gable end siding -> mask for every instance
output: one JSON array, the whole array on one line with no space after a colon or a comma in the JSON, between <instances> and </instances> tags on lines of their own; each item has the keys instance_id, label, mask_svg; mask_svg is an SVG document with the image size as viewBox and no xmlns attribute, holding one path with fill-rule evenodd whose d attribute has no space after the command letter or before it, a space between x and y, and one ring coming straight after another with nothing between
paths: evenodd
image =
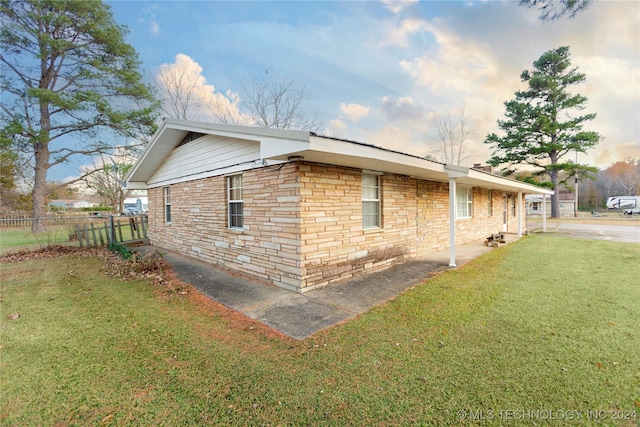
<instances>
[{"instance_id":1,"label":"gable end siding","mask_svg":"<svg viewBox=\"0 0 640 427\"><path fill-rule=\"evenodd\" d=\"M169 181L194 179L197 174L212 176L217 175L216 171L230 166L252 162L260 159L260 147L258 142L213 136L201 137L175 149L149 180L149 186L161 185Z\"/></svg>"}]
</instances>

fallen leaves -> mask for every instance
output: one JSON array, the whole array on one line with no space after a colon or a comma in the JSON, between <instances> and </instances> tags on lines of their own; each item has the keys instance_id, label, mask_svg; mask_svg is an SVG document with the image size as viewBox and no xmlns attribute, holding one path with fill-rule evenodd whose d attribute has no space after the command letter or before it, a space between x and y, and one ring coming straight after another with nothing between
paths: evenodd
<instances>
[{"instance_id":1,"label":"fallen leaves","mask_svg":"<svg viewBox=\"0 0 640 427\"><path fill-rule=\"evenodd\" d=\"M14 313L12 314L7 317L9 321L10 320L14 320L18 319L21 315L20 313Z\"/></svg>"}]
</instances>

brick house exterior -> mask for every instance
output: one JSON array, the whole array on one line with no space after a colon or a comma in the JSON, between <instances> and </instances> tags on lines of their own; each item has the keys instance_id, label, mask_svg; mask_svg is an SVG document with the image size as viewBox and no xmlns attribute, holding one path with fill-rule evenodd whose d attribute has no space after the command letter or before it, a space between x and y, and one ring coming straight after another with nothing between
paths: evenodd
<instances>
[{"instance_id":1,"label":"brick house exterior","mask_svg":"<svg viewBox=\"0 0 640 427\"><path fill-rule=\"evenodd\" d=\"M540 189L518 182L457 166L453 167L364 144L318 136L311 133L167 120L127 176L128 185L135 188L146 187L149 200L149 237L152 244L293 290L303 292L347 279L356 274L378 270L414 257L451 247L452 232L456 244L477 240L502 230L522 233L522 197L525 192L539 193ZM456 215L452 228L450 200L456 200ZM451 183L459 193L450 193Z\"/></svg>"}]
</instances>

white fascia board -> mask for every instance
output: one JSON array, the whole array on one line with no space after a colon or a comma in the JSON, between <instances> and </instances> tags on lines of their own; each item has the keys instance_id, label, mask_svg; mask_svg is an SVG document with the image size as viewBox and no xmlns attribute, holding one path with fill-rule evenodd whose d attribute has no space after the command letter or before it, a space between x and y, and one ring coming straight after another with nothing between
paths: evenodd
<instances>
[{"instance_id":1,"label":"white fascia board","mask_svg":"<svg viewBox=\"0 0 640 427\"><path fill-rule=\"evenodd\" d=\"M148 188L146 182L138 182L128 181L130 182L125 181L123 187L124 188L128 190L140 190L144 189L146 190Z\"/></svg>"},{"instance_id":2,"label":"white fascia board","mask_svg":"<svg viewBox=\"0 0 640 427\"><path fill-rule=\"evenodd\" d=\"M287 139L271 137L262 137L260 141L260 154L262 159L280 158L285 157L287 158L291 156L298 155L299 152L307 150L309 147L309 140Z\"/></svg>"},{"instance_id":3,"label":"white fascia board","mask_svg":"<svg viewBox=\"0 0 640 427\"><path fill-rule=\"evenodd\" d=\"M527 194L543 194L550 195L555 194L553 190L540 187L520 181L515 180L472 169L469 169L469 179L475 181L481 181L483 182L482 186L486 188L515 192L520 191Z\"/></svg>"},{"instance_id":4,"label":"white fascia board","mask_svg":"<svg viewBox=\"0 0 640 427\"><path fill-rule=\"evenodd\" d=\"M447 172L448 176L448 178L460 178L467 177L469 174L470 169L466 167L461 166L457 165L447 164L444 167Z\"/></svg>"},{"instance_id":5,"label":"white fascia board","mask_svg":"<svg viewBox=\"0 0 640 427\"><path fill-rule=\"evenodd\" d=\"M354 158L369 159L375 163L381 164L394 165L392 172L399 172L395 169L404 167L413 170L420 169L430 173L442 173L446 175L443 164L430 161L430 160L365 144L312 136L310 139L309 149L311 150L333 154L348 156Z\"/></svg>"},{"instance_id":6,"label":"white fascia board","mask_svg":"<svg viewBox=\"0 0 640 427\"><path fill-rule=\"evenodd\" d=\"M143 150L140 156L136 160L136 161L132 167L125 176L123 181L126 183L133 176L134 176L140 167L145 161L150 152L153 148L159 137L164 131L168 124L168 123L165 119L160 125L152 137L151 140Z\"/></svg>"}]
</instances>

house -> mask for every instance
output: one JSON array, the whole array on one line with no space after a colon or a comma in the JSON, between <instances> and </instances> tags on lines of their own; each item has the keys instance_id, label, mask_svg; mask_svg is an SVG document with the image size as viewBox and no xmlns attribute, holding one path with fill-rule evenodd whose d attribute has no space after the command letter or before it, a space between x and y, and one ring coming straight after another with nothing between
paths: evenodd
<instances>
[{"instance_id":1,"label":"house","mask_svg":"<svg viewBox=\"0 0 640 427\"><path fill-rule=\"evenodd\" d=\"M129 197L124 199L123 204L124 209L130 208L134 208L140 210L138 211L147 212L148 210L148 198L143 196L135 196Z\"/></svg>"},{"instance_id":2,"label":"house","mask_svg":"<svg viewBox=\"0 0 640 427\"><path fill-rule=\"evenodd\" d=\"M543 202L544 194L530 194L525 197L526 215L529 216L541 216L544 212L547 216L551 216L551 201L549 197L546 197L544 207ZM572 191L561 185L558 191L558 204L560 216L575 216L575 193Z\"/></svg>"},{"instance_id":3,"label":"house","mask_svg":"<svg viewBox=\"0 0 640 427\"><path fill-rule=\"evenodd\" d=\"M165 119L125 179L127 189L146 189L149 202L149 239L154 245L270 282L286 289L303 292L347 279L358 273L373 271L428 253L450 248L450 265L455 265L455 245L480 239L500 231L523 234L523 195L530 193L552 194L552 191L470 168L439 163L416 156L363 143L318 135L311 132L272 129Z\"/></svg>"}]
</instances>

